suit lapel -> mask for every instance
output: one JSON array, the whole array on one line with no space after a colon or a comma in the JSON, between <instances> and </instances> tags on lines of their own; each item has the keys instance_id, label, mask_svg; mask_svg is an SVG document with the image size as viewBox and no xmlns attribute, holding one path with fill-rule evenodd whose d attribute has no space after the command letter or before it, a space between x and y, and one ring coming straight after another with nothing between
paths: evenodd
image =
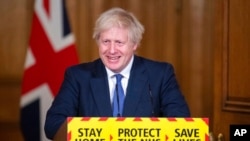
<instances>
[{"instance_id":1,"label":"suit lapel","mask_svg":"<svg viewBox=\"0 0 250 141\"><path fill-rule=\"evenodd\" d=\"M97 109L100 114L100 116L112 116L112 109L110 101L109 88L108 84L107 75L103 64L102 64L100 60L96 65L92 75L93 77L90 81L90 83L93 94L94 99L98 109Z\"/></svg>"},{"instance_id":2,"label":"suit lapel","mask_svg":"<svg viewBox=\"0 0 250 141\"><path fill-rule=\"evenodd\" d=\"M149 87L147 86L148 82L148 77L146 74L146 70L144 66L142 61L137 57L135 55L135 59L132 67L128 84L127 92L124 104L123 115L128 117L130 116L134 116L137 108L136 108L138 104L141 97L145 93L145 89Z\"/></svg>"}]
</instances>

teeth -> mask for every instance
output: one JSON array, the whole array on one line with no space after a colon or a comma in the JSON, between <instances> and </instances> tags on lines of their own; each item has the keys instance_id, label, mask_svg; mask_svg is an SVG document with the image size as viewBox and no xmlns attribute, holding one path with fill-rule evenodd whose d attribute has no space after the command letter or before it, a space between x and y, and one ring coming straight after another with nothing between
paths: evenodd
<instances>
[{"instance_id":1,"label":"teeth","mask_svg":"<svg viewBox=\"0 0 250 141\"><path fill-rule=\"evenodd\" d=\"M114 60L118 59L120 57L109 57L109 59Z\"/></svg>"}]
</instances>

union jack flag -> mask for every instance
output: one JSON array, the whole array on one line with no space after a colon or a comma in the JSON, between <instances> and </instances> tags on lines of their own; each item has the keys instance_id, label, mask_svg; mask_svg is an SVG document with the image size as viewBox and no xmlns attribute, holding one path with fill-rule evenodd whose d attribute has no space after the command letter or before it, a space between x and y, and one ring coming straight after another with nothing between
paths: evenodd
<instances>
[{"instance_id":1,"label":"union jack flag","mask_svg":"<svg viewBox=\"0 0 250 141\"><path fill-rule=\"evenodd\" d=\"M58 91L62 81L65 69L69 66L78 63L78 59L76 50L74 42L74 37L71 32L67 16L64 0L36 0L32 22L31 33L29 42L29 46L27 52L25 64L24 69L25 67L23 78L21 96L21 127L22 131L25 141L47 141L43 128L44 126L46 113Z\"/></svg>"}]
</instances>

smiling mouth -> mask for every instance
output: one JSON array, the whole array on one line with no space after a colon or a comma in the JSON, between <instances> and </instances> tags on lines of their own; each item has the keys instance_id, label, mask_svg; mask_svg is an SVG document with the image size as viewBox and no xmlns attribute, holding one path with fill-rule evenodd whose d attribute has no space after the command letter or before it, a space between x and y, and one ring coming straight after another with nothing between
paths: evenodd
<instances>
[{"instance_id":1,"label":"smiling mouth","mask_svg":"<svg viewBox=\"0 0 250 141\"><path fill-rule=\"evenodd\" d=\"M121 56L116 56L114 57L108 56L108 60L113 61L117 61L120 57Z\"/></svg>"}]
</instances>

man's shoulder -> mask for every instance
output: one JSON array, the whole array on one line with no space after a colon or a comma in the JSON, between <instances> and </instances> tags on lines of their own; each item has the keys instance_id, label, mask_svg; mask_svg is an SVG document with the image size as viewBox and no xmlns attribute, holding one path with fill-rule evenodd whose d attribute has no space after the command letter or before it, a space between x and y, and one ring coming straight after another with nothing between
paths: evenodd
<instances>
[{"instance_id":1,"label":"man's shoulder","mask_svg":"<svg viewBox=\"0 0 250 141\"><path fill-rule=\"evenodd\" d=\"M137 60L138 60L137 62L138 64L133 66L135 66L135 70L136 68L140 68L140 70L145 70L145 71L148 75L151 81L152 80L159 80L163 77L171 77L174 72L174 68L172 64L168 62L162 61L158 61L151 59L140 57L138 57Z\"/></svg>"}]
</instances>

